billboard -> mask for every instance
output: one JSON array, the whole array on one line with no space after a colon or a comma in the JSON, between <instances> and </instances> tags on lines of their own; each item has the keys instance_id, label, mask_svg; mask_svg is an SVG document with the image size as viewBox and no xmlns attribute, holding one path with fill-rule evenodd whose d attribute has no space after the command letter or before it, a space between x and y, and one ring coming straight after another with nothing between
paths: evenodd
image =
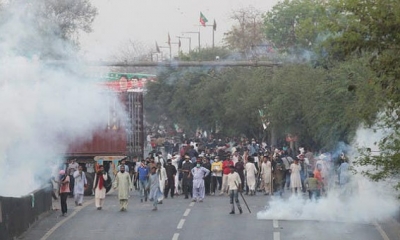
<instances>
[{"instance_id":1,"label":"billboard","mask_svg":"<svg viewBox=\"0 0 400 240\"><path fill-rule=\"evenodd\" d=\"M114 91L120 92L124 92L134 90L140 90L138 91L145 89L147 83L150 82L156 81L156 75L149 74L135 73L108 73L107 75L102 77L102 84L106 85L106 87Z\"/></svg>"}]
</instances>

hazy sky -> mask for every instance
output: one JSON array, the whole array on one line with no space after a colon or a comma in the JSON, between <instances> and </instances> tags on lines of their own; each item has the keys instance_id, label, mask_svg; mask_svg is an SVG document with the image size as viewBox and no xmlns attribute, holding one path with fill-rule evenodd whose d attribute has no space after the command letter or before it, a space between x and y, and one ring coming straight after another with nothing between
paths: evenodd
<instances>
[{"instance_id":1,"label":"hazy sky","mask_svg":"<svg viewBox=\"0 0 400 240\"><path fill-rule=\"evenodd\" d=\"M217 23L217 30L215 33L215 41L216 45L221 44L223 33L229 30L233 23L230 19L232 12L241 8L252 6L262 11L267 11L279 1L277 0L145 0L91 0L93 5L98 8L98 15L93 24L93 32L89 34L84 33L81 37L82 53L90 59L102 59L121 48L128 39L138 41L155 49L155 40L161 46L166 46L168 31L171 37L171 42L178 42L176 36L182 36L182 32L187 31L199 31L199 15L201 11L208 20L208 24L212 24L214 18ZM200 27L202 46L212 46L212 27ZM192 40L192 48L198 47L197 34L185 34L185 37L191 36ZM188 39L182 39L182 50L188 51ZM177 45L173 45L173 52L177 51ZM163 51L167 52L169 50L165 49Z\"/></svg>"}]
</instances>

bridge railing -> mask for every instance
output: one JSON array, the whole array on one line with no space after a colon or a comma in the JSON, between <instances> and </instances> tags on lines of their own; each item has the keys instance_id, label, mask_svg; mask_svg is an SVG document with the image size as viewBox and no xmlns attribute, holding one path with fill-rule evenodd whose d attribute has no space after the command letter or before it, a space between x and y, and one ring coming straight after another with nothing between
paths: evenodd
<instances>
[{"instance_id":1,"label":"bridge railing","mask_svg":"<svg viewBox=\"0 0 400 240\"><path fill-rule=\"evenodd\" d=\"M51 194L52 188L49 186L35 191L28 195L19 198L11 197L4 197L0 196L0 239L4 240L13 239L19 236L27 230L34 222L38 220L41 215L51 210L52 206L52 199Z\"/></svg>"}]
</instances>

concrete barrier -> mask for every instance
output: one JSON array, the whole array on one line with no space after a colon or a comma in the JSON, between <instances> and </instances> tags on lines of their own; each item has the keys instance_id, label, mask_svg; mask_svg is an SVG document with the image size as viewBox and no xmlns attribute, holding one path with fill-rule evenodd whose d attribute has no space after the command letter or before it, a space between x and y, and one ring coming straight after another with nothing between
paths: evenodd
<instances>
[{"instance_id":1,"label":"concrete barrier","mask_svg":"<svg viewBox=\"0 0 400 240\"><path fill-rule=\"evenodd\" d=\"M27 230L42 214L51 210L52 206L51 188L50 186L36 191L28 195L19 198L9 197L4 197L0 196L0 240L6 240L13 239L17 237Z\"/></svg>"}]
</instances>

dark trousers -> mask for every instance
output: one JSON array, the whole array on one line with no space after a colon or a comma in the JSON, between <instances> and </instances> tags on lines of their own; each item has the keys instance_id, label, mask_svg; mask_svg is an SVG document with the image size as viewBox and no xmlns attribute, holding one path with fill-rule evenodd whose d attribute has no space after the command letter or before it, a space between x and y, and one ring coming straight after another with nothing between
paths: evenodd
<instances>
[{"instance_id":1,"label":"dark trousers","mask_svg":"<svg viewBox=\"0 0 400 240\"><path fill-rule=\"evenodd\" d=\"M184 177L182 180L182 184L183 192L185 196L185 198L188 198L189 194L190 192L190 195L191 199L193 195L192 191L193 185L192 179L186 178Z\"/></svg>"},{"instance_id":2,"label":"dark trousers","mask_svg":"<svg viewBox=\"0 0 400 240\"><path fill-rule=\"evenodd\" d=\"M209 176L208 176L204 179L205 189L205 194L208 194L206 195L210 194L211 181L211 177Z\"/></svg>"},{"instance_id":3,"label":"dark trousers","mask_svg":"<svg viewBox=\"0 0 400 240\"><path fill-rule=\"evenodd\" d=\"M222 185L222 177L220 177L212 176L211 183L211 192L214 193L216 192L217 184L217 182L219 186L218 189L220 191L221 191Z\"/></svg>"},{"instance_id":4,"label":"dark trousers","mask_svg":"<svg viewBox=\"0 0 400 240\"><path fill-rule=\"evenodd\" d=\"M61 207L62 214L68 213L67 212L67 200L69 193L60 193Z\"/></svg>"},{"instance_id":5,"label":"dark trousers","mask_svg":"<svg viewBox=\"0 0 400 240\"><path fill-rule=\"evenodd\" d=\"M168 197L168 193L170 190L170 195L172 199L174 197L175 187L175 183L174 178L168 178L168 183L165 187L164 192L164 197L166 198Z\"/></svg>"},{"instance_id":6,"label":"dark trousers","mask_svg":"<svg viewBox=\"0 0 400 240\"><path fill-rule=\"evenodd\" d=\"M69 185L70 189L70 193L68 195L71 197L73 197L74 187L74 183L75 183L73 175L72 174L68 176L70 176L70 181Z\"/></svg>"}]
</instances>

